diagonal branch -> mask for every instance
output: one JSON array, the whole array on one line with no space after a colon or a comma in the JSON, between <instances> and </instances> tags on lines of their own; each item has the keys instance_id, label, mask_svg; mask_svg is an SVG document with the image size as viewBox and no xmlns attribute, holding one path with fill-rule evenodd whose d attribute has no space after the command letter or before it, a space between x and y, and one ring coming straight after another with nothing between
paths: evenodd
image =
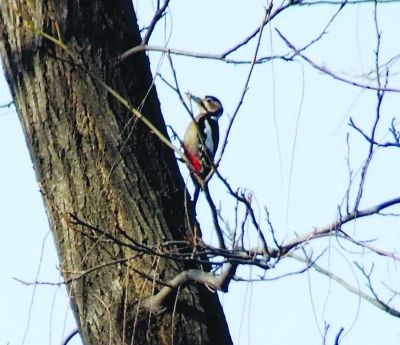
<instances>
[{"instance_id":1,"label":"diagonal branch","mask_svg":"<svg viewBox=\"0 0 400 345\"><path fill-rule=\"evenodd\" d=\"M400 93L400 89L387 87L382 87L364 84L342 77L328 69L327 67L319 65L309 58L302 53L301 50L295 47L278 29L275 29L280 37L285 43L293 52L295 56L299 56L301 58L314 68L319 71L333 78L334 79L345 83L351 85L364 89L370 90L379 91L393 92Z\"/></svg>"},{"instance_id":2,"label":"diagonal branch","mask_svg":"<svg viewBox=\"0 0 400 345\"><path fill-rule=\"evenodd\" d=\"M287 253L292 249L311 240L322 237L328 236L337 231L345 224L356 219L364 217L373 215L378 213L382 210L392 206L400 204L400 197L398 197L393 199L383 202L367 209L361 210L355 210L334 222L308 233L289 242L284 245L280 248L280 255L283 255ZM271 252L271 256L276 255L276 252Z\"/></svg>"},{"instance_id":3,"label":"diagonal branch","mask_svg":"<svg viewBox=\"0 0 400 345\"><path fill-rule=\"evenodd\" d=\"M223 53L220 55L224 58L244 46L255 37L259 32L261 37L261 33L266 25L275 17L280 13L289 7L292 4L290 2L287 4L278 8L274 13L270 13L272 12L273 1L271 1L266 11L269 15L265 16L260 26L259 26L239 43L233 47L227 50Z\"/></svg>"},{"instance_id":4,"label":"diagonal branch","mask_svg":"<svg viewBox=\"0 0 400 345\"><path fill-rule=\"evenodd\" d=\"M369 302L371 303L389 314L393 316L398 317L400 318L400 311L397 310L391 307L380 299L372 285L371 277L373 268L374 266L371 267L371 270L368 274L363 267L357 263L355 263L358 268L366 279L367 280L367 284L370 291L374 297L369 297L372 301Z\"/></svg>"},{"instance_id":5,"label":"diagonal branch","mask_svg":"<svg viewBox=\"0 0 400 345\"><path fill-rule=\"evenodd\" d=\"M370 296L364 292L356 288L335 274L330 271L326 270L320 266L313 262L312 266L316 271L324 275L333 280L340 285L350 292L360 297L366 301L370 303L376 307L396 317L400 317L400 311L397 310L390 307L386 304L378 299L374 298ZM306 261L307 259L299 257L296 257L296 260L302 261Z\"/></svg>"},{"instance_id":6,"label":"diagonal branch","mask_svg":"<svg viewBox=\"0 0 400 345\"><path fill-rule=\"evenodd\" d=\"M165 0L164 4L160 7L158 7L158 8L151 21L151 22L148 27L145 35L142 41L142 45L146 45L148 42L154 30L156 25L160 19L164 16L166 10L169 4L170 0Z\"/></svg>"}]
</instances>

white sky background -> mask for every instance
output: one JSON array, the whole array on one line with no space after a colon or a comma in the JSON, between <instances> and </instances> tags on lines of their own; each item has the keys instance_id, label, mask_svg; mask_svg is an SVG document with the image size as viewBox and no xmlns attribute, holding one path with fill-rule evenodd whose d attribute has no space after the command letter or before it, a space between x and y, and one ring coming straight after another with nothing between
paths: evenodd
<instances>
[{"instance_id":1,"label":"white sky background","mask_svg":"<svg viewBox=\"0 0 400 345\"><path fill-rule=\"evenodd\" d=\"M246 187L254 192L260 211L259 217L265 228L263 208L267 205L279 240L288 239L334 221L348 185L346 134L350 132L350 157L352 169L356 172L367 155L368 146L355 131L346 126L350 116L368 133L375 116L376 100L375 92L344 84L316 71L299 59L294 62L273 61L256 67L243 105L236 120L220 170L234 187ZM15 277L28 281L60 281L56 254L30 160L16 113L12 109L0 109L0 154L2 165L0 172L0 227L3 237L0 253L0 275L4 278L0 297L0 344L21 344L26 330L25 344L60 344L61 339L75 326L70 315L67 319L68 303L64 289L48 286L37 286L33 299L33 286L25 287L11 278ZM328 344L333 344L335 335L342 326L348 332L340 344L400 344L399 320L362 301L325 277L311 272L272 281L252 283L232 283L228 294L220 295L235 344L323 344L318 328L324 329L324 320L331 325L328 335ZM165 27L161 23L151 40L151 44L164 45L166 36L170 47L201 52L219 53L229 48L256 28L262 18L265 1L254 1L250 4L236 1L175 1L171 5ZM313 60L346 78L355 79L373 71L375 60L376 38L373 17L373 4L348 5L332 24L324 38L304 53ZM178 57L173 57L181 89L199 95L209 94L217 96L223 103L225 112L220 124L222 136L242 92L249 65L228 65L222 62ZM275 33L276 27L297 47L303 46L319 35L338 7L334 6L290 8L265 28L259 55L280 54L289 51ZM380 283L384 281L396 290L400 291L400 279L395 263L372 254L350 255L340 245L360 253L357 248L332 240L328 251L319 263L366 292L365 281L354 277L349 262L364 260L367 269L375 262L374 276L377 288L384 300L390 296ZM400 149L379 149L371 164L361 208L366 208L399 195ZM346 231L362 240L378 238L376 246L392 252L399 248L399 219L391 217L374 217L345 227ZM381 64L400 53L400 3L379 5L378 19L381 32ZM165 119L182 137L189 118L175 94L159 80L157 87ZM393 116L399 118L399 93L385 95L382 108L383 119L378 127L377 138L389 139L387 129ZM223 214L233 223L232 201L215 177L209 186L215 201L222 200ZM172 81L168 60L157 53L150 53L153 73L160 62L162 76ZM265 275L270 278L298 269L301 265L287 261ZM152 8L143 1L136 1L141 26L149 22ZM203 230L211 226L210 214L201 196L199 215ZM391 65L389 86L400 89L399 76L400 64L396 61ZM11 98L3 77L0 81L0 105L9 102ZM252 59L255 45L254 39L248 47L235 54L235 58ZM329 243L327 239L318 241L314 247L316 256ZM238 273L243 277L257 277L258 272L241 268ZM299 122L293 166L290 170L297 118ZM28 326L28 312L32 301L32 310ZM76 336L71 345L81 343ZM399 212L399 207L393 207L390 212ZM358 78L360 82L367 83L366 78ZM187 171L183 167L182 172L186 179Z\"/></svg>"}]
</instances>

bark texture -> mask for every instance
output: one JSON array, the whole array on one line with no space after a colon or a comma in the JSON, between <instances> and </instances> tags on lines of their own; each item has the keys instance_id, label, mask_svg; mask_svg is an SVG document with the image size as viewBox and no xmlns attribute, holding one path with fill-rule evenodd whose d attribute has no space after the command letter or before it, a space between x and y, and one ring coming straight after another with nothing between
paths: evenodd
<instances>
[{"instance_id":1,"label":"bark texture","mask_svg":"<svg viewBox=\"0 0 400 345\"><path fill-rule=\"evenodd\" d=\"M218 297L202 287L180 289L175 314L170 311L160 315L143 315L135 310L138 301L162 288L152 279L169 280L188 267L182 264L148 255L137 256L137 252L110 239L107 234L126 240L117 229L123 229L131 238L140 243L153 244L168 240L180 240L191 233L184 206L185 188L172 151L164 145L140 122L105 90L94 78L99 78L115 89L162 131L166 133L147 58L142 52L122 65L117 63L117 56L129 48L141 43L131 0L104 1L42 0L0 0L0 47L3 64L24 132L53 232L64 276L68 279L88 270L101 266L69 284L71 301L85 344L230 344L231 340ZM105 234L75 223L70 214L106 232ZM44 36L44 32L67 45L72 55ZM147 279L137 271L149 274Z\"/></svg>"}]
</instances>

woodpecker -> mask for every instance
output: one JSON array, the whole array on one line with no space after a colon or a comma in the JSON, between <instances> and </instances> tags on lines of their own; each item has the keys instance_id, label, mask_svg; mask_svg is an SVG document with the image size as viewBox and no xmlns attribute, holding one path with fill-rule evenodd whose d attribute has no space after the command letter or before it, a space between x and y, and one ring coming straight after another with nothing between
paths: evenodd
<instances>
[{"instance_id":1,"label":"woodpecker","mask_svg":"<svg viewBox=\"0 0 400 345\"><path fill-rule=\"evenodd\" d=\"M196 187L193 199L194 203L196 203L200 189L198 178L204 180L211 170L213 163L213 159L217 150L219 139L219 131L218 120L223 112L223 107L220 101L215 96L205 96L201 98L189 94L189 98L195 102L199 106L200 110L199 114L192 121L187 128L184 137L183 145L185 154L188 159L193 180Z\"/></svg>"}]
</instances>

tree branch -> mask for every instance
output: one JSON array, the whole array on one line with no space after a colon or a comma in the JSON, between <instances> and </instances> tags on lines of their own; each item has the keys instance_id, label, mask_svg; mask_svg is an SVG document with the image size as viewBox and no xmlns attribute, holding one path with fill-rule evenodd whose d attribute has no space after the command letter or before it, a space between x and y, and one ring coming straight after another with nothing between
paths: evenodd
<instances>
[{"instance_id":1,"label":"tree branch","mask_svg":"<svg viewBox=\"0 0 400 345\"><path fill-rule=\"evenodd\" d=\"M3 108L10 108L14 103L14 101L10 101L10 102L4 104L0 104L0 109Z\"/></svg>"},{"instance_id":2,"label":"tree branch","mask_svg":"<svg viewBox=\"0 0 400 345\"><path fill-rule=\"evenodd\" d=\"M224 239L222 230L219 224L217 211L209 190L208 185L205 185L203 190L205 194L206 199L210 207L210 208L212 215L214 225L220 248L224 250L228 248L226 247Z\"/></svg>"},{"instance_id":3,"label":"tree branch","mask_svg":"<svg viewBox=\"0 0 400 345\"><path fill-rule=\"evenodd\" d=\"M142 41L142 45L146 45L148 42L153 32L158 21L163 17L165 13L164 13L167 8L169 4L170 0L165 0L163 6L159 7L158 8L151 21L151 22L147 28L146 34L145 35Z\"/></svg>"},{"instance_id":4,"label":"tree branch","mask_svg":"<svg viewBox=\"0 0 400 345\"><path fill-rule=\"evenodd\" d=\"M359 127L355 124L354 120L350 117L349 124L350 128L351 127L361 134L369 143L379 147L400 147L400 142L390 142L380 143L371 138Z\"/></svg>"},{"instance_id":5,"label":"tree branch","mask_svg":"<svg viewBox=\"0 0 400 345\"><path fill-rule=\"evenodd\" d=\"M383 91L400 93L400 89L393 88L387 87L382 88L371 85L361 83L341 77L335 73L331 71L326 67L319 65L309 58L302 53L300 49L296 48L278 29L275 29L280 37L285 43L293 52L294 56L298 56L301 58L314 68L319 71L327 75L332 77L334 79L345 83L351 85L364 89L378 91Z\"/></svg>"},{"instance_id":6,"label":"tree branch","mask_svg":"<svg viewBox=\"0 0 400 345\"><path fill-rule=\"evenodd\" d=\"M295 2L294 1L294 5L299 6L305 6L324 5L339 5L343 2L339 0L321 0L311 1L303 0L299 0ZM366 4L371 3L378 3L383 4L400 2L400 0L349 0L345 2L350 5Z\"/></svg>"},{"instance_id":7,"label":"tree branch","mask_svg":"<svg viewBox=\"0 0 400 345\"><path fill-rule=\"evenodd\" d=\"M395 205L400 204L400 197L399 197L386 201L364 210L355 210L334 222L308 233L289 242L284 245L280 248L281 255L283 255L295 247L301 244L308 242L313 239L328 236L337 231L340 230L341 226L349 222L363 217L370 216L376 214L382 210L391 206ZM277 253L270 251L271 256L277 255Z\"/></svg>"},{"instance_id":8,"label":"tree branch","mask_svg":"<svg viewBox=\"0 0 400 345\"><path fill-rule=\"evenodd\" d=\"M67 337L63 340L62 345L67 345L70 340L77 334L79 333L79 329L77 328L73 330L66 336Z\"/></svg>"},{"instance_id":9,"label":"tree branch","mask_svg":"<svg viewBox=\"0 0 400 345\"><path fill-rule=\"evenodd\" d=\"M237 268L237 264L228 263L226 269L218 276L217 276L210 272L205 272L198 269L191 269L180 273L166 284L158 293L139 302L139 307L153 313L158 313L163 312L166 308L166 300L170 297L181 287L190 283L194 283L203 284L219 291L226 292L228 291L228 287L230 282L234 276Z\"/></svg>"},{"instance_id":10,"label":"tree branch","mask_svg":"<svg viewBox=\"0 0 400 345\"><path fill-rule=\"evenodd\" d=\"M375 298L372 298L368 296L371 301L368 301L371 303L389 314L396 317L400 318L400 311L397 310L391 307L386 303L381 300L378 296L375 290L372 285L371 278L371 274L373 269L373 265L370 272L370 273L365 272L364 268L358 264L356 263L355 262L356 265L367 280L367 284L370 291L374 297Z\"/></svg>"},{"instance_id":11,"label":"tree branch","mask_svg":"<svg viewBox=\"0 0 400 345\"><path fill-rule=\"evenodd\" d=\"M335 274L331 272L326 270L320 266L313 262L312 266L316 271L330 278L336 282L350 292L360 297L366 301L370 303L376 307L396 317L400 317L400 312L390 307L386 304L379 300L368 295L364 292L354 287L341 278ZM297 260L303 261L307 260L302 258L296 257Z\"/></svg>"},{"instance_id":12,"label":"tree branch","mask_svg":"<svg viewBox=\"0 0 400 345\"><path fill-rule=\"evenodd\" d=\"M247 65L253 63L252 60L247 60L227 59L224 55L225 53L216 54L191 51L180 49L162 46L154 45L145 45L141 44L128 50L119 56L118 60L122 62L128 59L135 54L140 52L147 51L151 51L169 54L174 55L183 56L191 58L214 60L220 61L228 64L241 65L245 64ZM290 60L290 58L285 55L273 55L271 56L265 56L257 59L254 64L260 64L276 59Z\"/></svg>"}]
</instances>

